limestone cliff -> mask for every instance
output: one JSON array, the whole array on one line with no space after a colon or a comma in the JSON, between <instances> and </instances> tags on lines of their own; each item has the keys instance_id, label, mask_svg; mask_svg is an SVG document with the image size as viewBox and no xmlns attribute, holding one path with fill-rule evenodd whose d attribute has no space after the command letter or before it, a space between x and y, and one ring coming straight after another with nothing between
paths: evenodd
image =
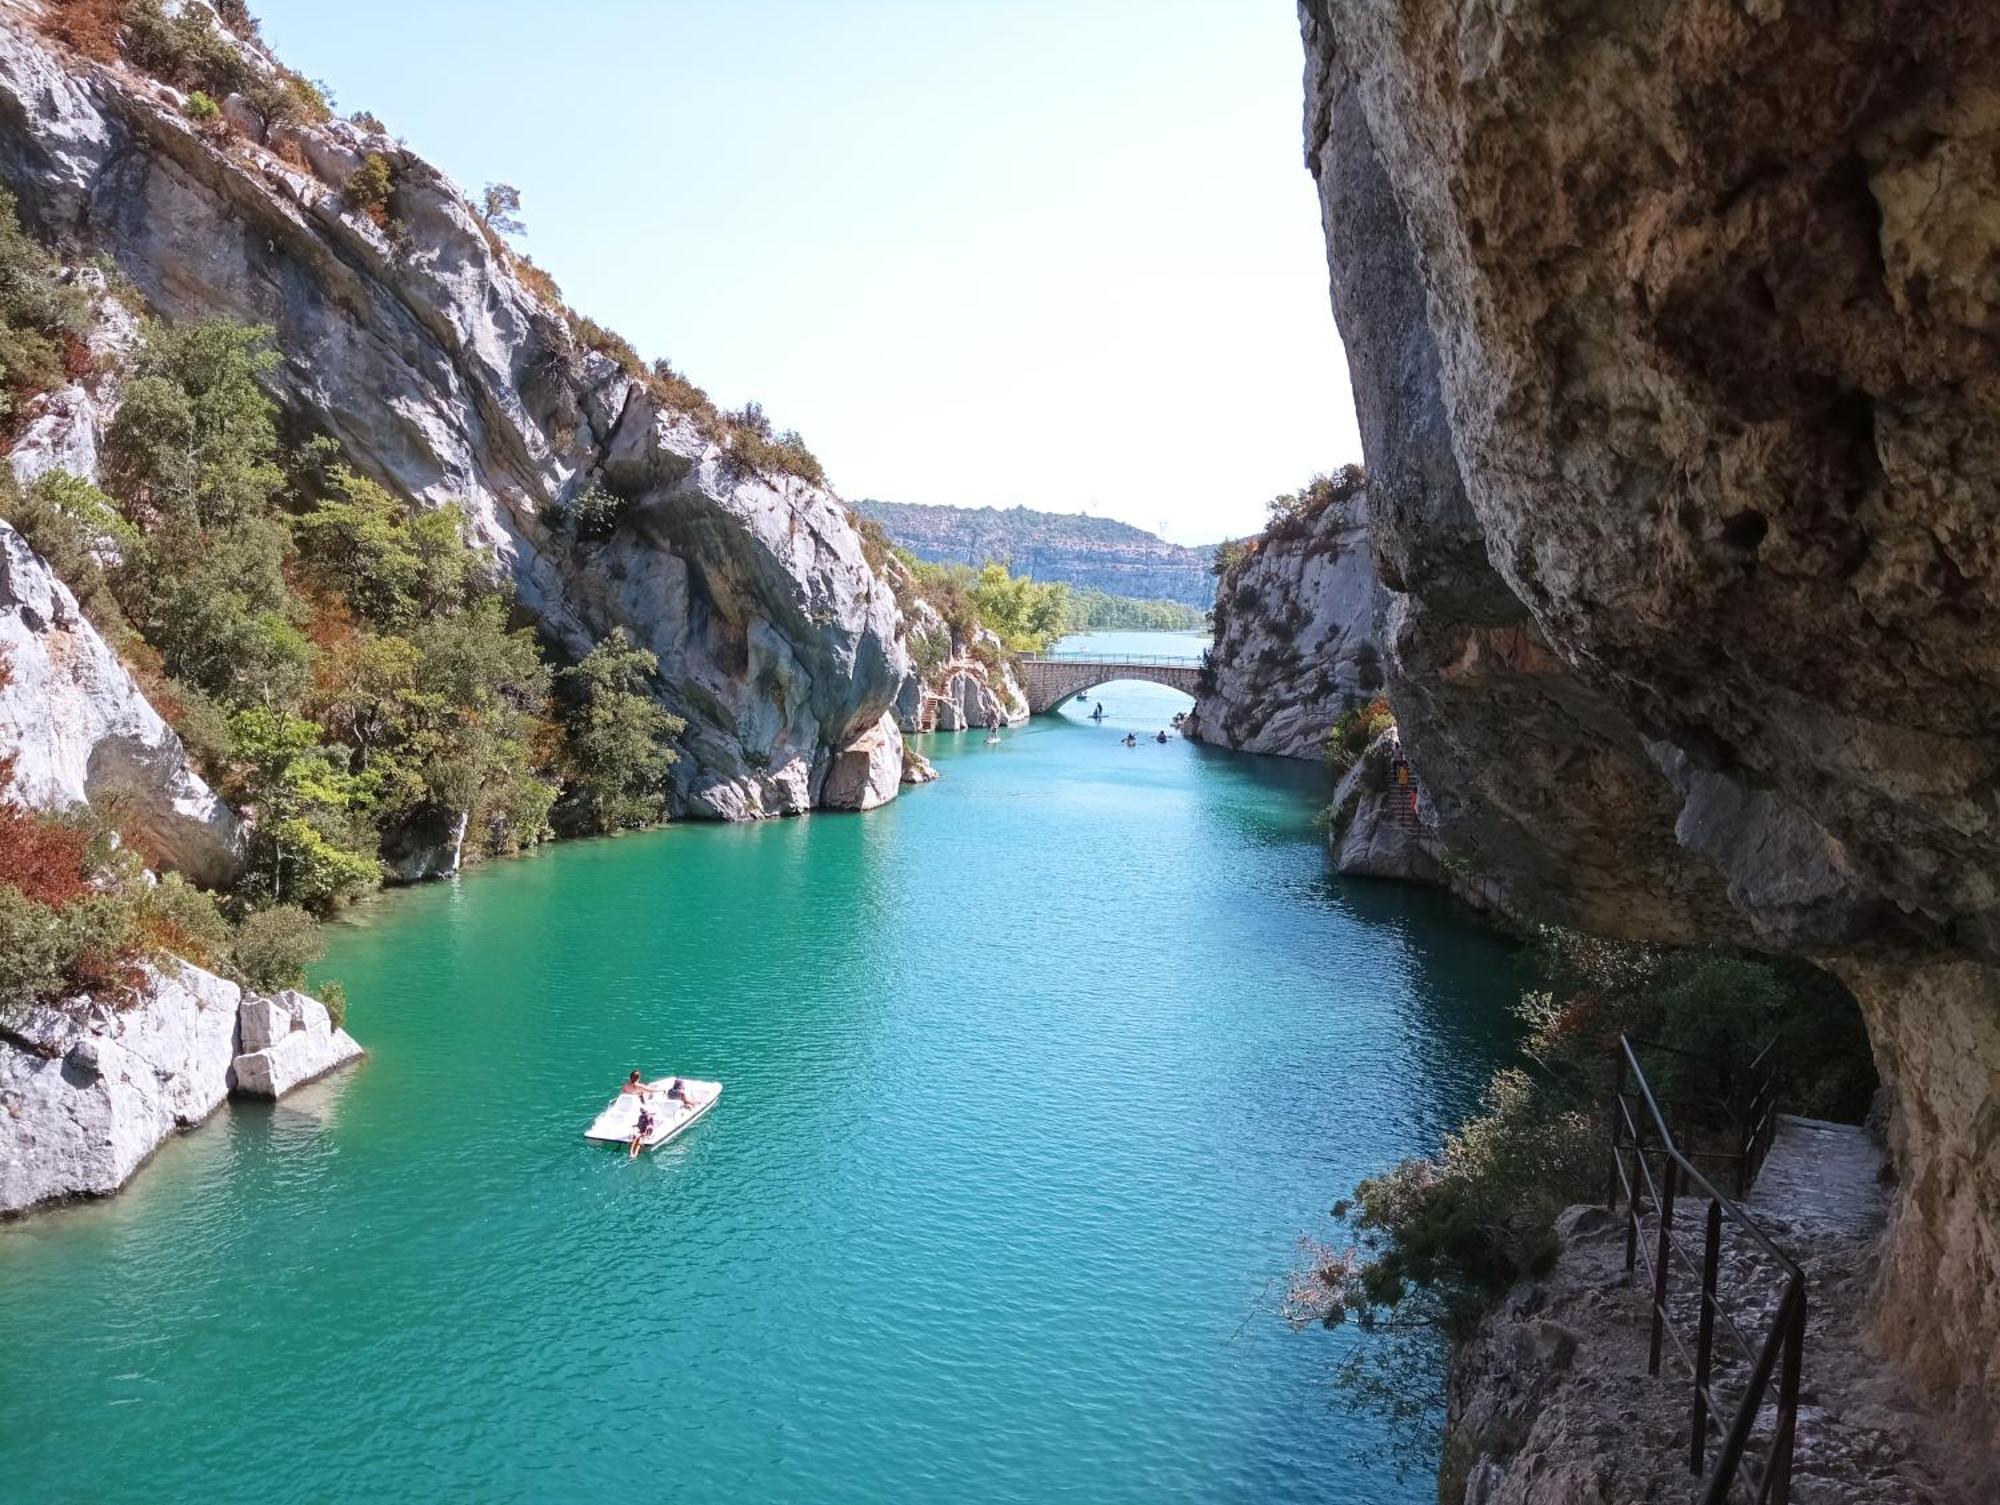
<instances>
[{"instance_id":1,"label":"limestone cliff","mask_svg":"<svg viewBox=\"0 0 2000 1505\"><path fill-rule=\"evenodd\" d=\"M80 610L74 597L16 530L0 519L0 741L0 754L13 756L13 792L26 803L47 809L93 804L114 817L151 863L180 870L201 883L226 883L242 861L243 836L234 813L205 783L189 762L179 738L147 701L129 672Z\"/></svg>"},{"instance_id":2,"label":"limestone cliff","mask_svg":"<svg viewBox=\"0 0 2000 1505\"><path fill-rule=\"evenodd\" d=\"M523 603L574 653L619 627L658 656L660 697L688 722L679 793L688 812L730 818L804 811L820 801L835 760L878 727L907 671L892 593L869 566L843 508L825 487L756 469L719 444L701 412L674 406L672 389L591 345L591 330L543 297L450 181L388 136L344 122L266 124L243 98L226 101L229 130L196 127L176 91L123 65L89 60L40 30L50 15L30 0L0 0L0 178L19 195L22 216L47 239L111 258L160 314L173 321L222 316L273 326L284 359L274 393L300 428L332 435L359 470L425 505L462 501L474 536L508 568ZM560 523L562 505L593 487L623 504L610 537L581 539ZM342 192L371 154L386 164L393 191L376 216ZM255 70L275 67L252 43L237 43Z\"/></svg>"},{"instance_id":3,"label":"limestone cliff","mask_svg":"<svg viewBox=\"0 0 2000 1505\"><path fill-rule=\"evenodd\" d=\"M1812 6L1595 7L1539 0L1503 7L1429 0L1306 0L1307 156L1325 206L1336 314L1351 357L1391 617L1388 641L1397 716L1452 847L1500 877L1511 904L1615 935L1754 943L1832 962L1861 996L1883 1075L1898 1087L1898 1203L1884 1264L1879 1337L1944 1400L1977 1415L2000 1399L2000 840L2000 671L1993 604L2000 547L2000 362L1993 357L2000 292L2000 11L1931 0Z\"/></svg>"},{"instance_id":4,"label":"limestone cliff","mask_svg":"<svg viewBox=\"0 0 2000 1505\"><path fill-rule=\"evenodd\" d=\"M908 600L904 626L914 661L913 671L902 687L895 709L895 718L904 732L958 731L1020 724L1030 718L1028 700L999 637L984 627L956 631L930 601L914 594L915 580L892 558L887 571Z\"/></svg>"},{"instance_id":5,"label":"limestone cliff","mask_svg":"<svg viewBox=\"0 0 2000 1505\"><path fill-rule=\"evenodd\" d=\"M1195 739L1236 750L1308 759L1324 757L1326 735L1343 709L1382 690L1383 676L1377 632L1387 602L1369 552L1365 491L1332 502L1314 518L1253 541L1254 550L1222 580L1212 612L1214 636L1196 702L1183 731Z\"/></svg>"}]
</instances>

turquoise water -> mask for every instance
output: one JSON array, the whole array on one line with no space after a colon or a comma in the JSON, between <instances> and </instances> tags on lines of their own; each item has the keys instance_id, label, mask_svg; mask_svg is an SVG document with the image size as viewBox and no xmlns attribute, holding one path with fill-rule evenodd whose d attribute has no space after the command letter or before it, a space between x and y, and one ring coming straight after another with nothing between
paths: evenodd
<instances>
[{"instance_id":1,"label":"turquoise water","mask_svg":"<svg viewBox=\"0 0 2000 1505\"><path fill-rule=\"evenodd\" d=\"M1329 878L1311 815L1324 790L1317 770L1174 743L1125 749L1116 738L1164 725L1183 700L1156 686L1105 688L1104 728L1067 713L1009 733L924 739L945 778L876 812L734 828L695 825L561 848L373 903L337 932L324 972L345 979L369 1061L271 1108L237 1106L172 1143L121 1197L0 1229L0 1498L29 1501L329 1500L1431 1501L1432 1481L1353 1461L1379 1438L1336 1403L1331 1373L1349 1333L1290 1332L1275 1313L1297 1240L1362 1173L1440 1138L1499 1055L1513 979L1506 953L1433 894ZM722 1103L678 1142L635 1163L579 1135L630 1067L723 1079Z\"/></svg>"}]
</instances>

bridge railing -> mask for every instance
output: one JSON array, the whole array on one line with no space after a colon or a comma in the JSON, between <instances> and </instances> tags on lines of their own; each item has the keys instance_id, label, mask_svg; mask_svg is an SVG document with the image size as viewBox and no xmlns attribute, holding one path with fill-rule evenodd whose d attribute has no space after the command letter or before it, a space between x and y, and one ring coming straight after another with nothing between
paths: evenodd
<instances>
[{"instance_id":1,"label":"bridge railing","mask_svg":"<svg viewBox=\"0 0 2000 1505\"><path fill-rule=\"evenodd\" d=\"M1124 665L1199 669L1201 662L1199 658L1178 656L1125 655L1045 653L1022 655L1022 662L1061 665Z\"/></svg>"}]
</instances>

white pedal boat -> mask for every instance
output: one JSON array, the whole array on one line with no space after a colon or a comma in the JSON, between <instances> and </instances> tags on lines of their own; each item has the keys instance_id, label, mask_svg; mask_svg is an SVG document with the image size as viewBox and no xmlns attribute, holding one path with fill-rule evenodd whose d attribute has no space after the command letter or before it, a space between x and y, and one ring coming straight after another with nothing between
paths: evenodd
<instances>
[{"instance_id":1,"label":"white pedal boat","mask_svg":"<svg viewBox=\"0 0 2000 1505\"><path fill-rule=\"evenodd\" d=\"M682 1085L690 1103L686 1104L666 1098L671 1076L649 1086L646 1094L618 1094L586 1130L586 1139L629 1146L636 1132L642 1099L654 1118L653 1128L641 1143L643 1148L654 1148L676 1137L712 1108L722 1093L722 1083L682 1078Z\"/></svg>"}]
</instances>

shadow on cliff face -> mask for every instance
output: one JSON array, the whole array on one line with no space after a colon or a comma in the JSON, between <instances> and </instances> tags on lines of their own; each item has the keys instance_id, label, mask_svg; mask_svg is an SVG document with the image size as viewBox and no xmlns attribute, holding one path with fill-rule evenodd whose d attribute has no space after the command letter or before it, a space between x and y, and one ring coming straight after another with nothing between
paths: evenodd
<instances>
[{"instance_id":1,"label":"shadow on cliff face","mask_svg":"<svg viewBox=\"0 0 2000 1505\"><path fill-rule=\"evenodd\" d=\"M1397 590L1388 637L1397 717L1454 846L1500 879L1513 906L1614 936L1743 944L1815 956L1859 996L1883 1076L1898 1089L1899 1203L1884 1267L1878 1330L1886 1347L1966 1417L1991 1417L2000 1393L2000 1305L1987 1252L2000 1244L2000 1174L1991 1145L2000 1062L2000 860L1991 788L2000 778L1993 592L2000 549L2000 367L1991 358L2000 182L2000 12L1927 0L1842 7L1639 8L1579 16L1547 2L1509 8L1308 0L1306 152L1321 191L1339 320L1354 374L1383 577Z\"/></svg>"}]
</instances>

